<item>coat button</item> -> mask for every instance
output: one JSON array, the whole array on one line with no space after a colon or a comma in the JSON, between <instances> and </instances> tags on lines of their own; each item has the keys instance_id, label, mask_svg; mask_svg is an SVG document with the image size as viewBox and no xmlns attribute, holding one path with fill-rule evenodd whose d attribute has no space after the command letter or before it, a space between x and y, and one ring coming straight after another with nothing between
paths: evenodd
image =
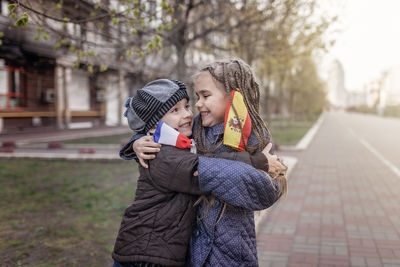
<instances>
[{"instance_id":1,"label":"coat button","mask_svg":"<svg viewBox=\"0 0 400 267\"><path fill-rule=\"evenodd\" d=\"M200 233L199 234L199 230L196 230L195 232L195 236L198 237Z\"/></svg>"},{"instance_id":2,"label":"coat button","mask_svg":"<svg viewBox=\"0 0 400 267\"><path fill-rule=\"evenodd\" d=\"M207 244L211 244L211 238L209 236L207 239Z\"/></svg>"}]
</instances>

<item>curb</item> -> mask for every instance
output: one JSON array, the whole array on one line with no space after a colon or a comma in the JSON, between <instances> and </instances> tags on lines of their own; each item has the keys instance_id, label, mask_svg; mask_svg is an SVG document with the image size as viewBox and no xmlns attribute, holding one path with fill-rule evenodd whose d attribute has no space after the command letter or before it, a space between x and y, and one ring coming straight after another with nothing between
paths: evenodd
<instances>
[{"instance_id":1,"label":"curb","mask_svg":"<svg viewBox=\"0 0 400 267\"><path fill-rule=\"evenodd\" d=\"M42 159L57 160L61 159L72 160L120 160L119 154L118 156L117 153L113 154L82 154L72 153L68 154L52 153L29 152L12 152L10 153L0 153L0 158L14 158L37 159Z\"/></svg>"},{"instance_id":2,"label":"curb","mask_svg":"<svg viewBox=\"0 0 400 267\"><path fill-rule=\"evenodd\" d=\"M318 119L314 124L307 132L299 142L294 146L281 146L279 147L280 151L301 151L307 149L307 148L322 124L326 113L322 113Z\"/></svg>"},{"instance_id":3,"label":"curb","mask_svg":"<svg viewBox=\"0 0 400 267\"><path fill-rule=\"evenodd\" d=\"M94 137L98 137L111 135L118 134L123 134L132 132L128 127L126 128L111 129L103 130L99 130L98 132L70 133L51 136L43 137L34 137L17 141L16 142L17 146L22 146L27 145L31 143L44 142L61 141L77 139L83 138Z\"/></svg>"},{"instance_id":4,"label":"curb","mask_svg":"<svg viewBox=\"0 0 400 267\"><path fill-rule=\"evenodd\" d=\"M92 143L94 144L62 144L62 148L67 149L74 149L85 148L104 149L120 149L123 147L119 144L98 144ZM31 143L27 144L23 144L18 146L18 148L39 149L49 149L48 147L48 143Z\"/></svg>"}]
</instances>

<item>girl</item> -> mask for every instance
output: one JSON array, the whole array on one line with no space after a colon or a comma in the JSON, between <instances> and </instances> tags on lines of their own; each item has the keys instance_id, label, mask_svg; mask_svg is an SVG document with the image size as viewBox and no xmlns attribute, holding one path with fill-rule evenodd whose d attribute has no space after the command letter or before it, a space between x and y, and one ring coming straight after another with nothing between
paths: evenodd
<instances>
[{"instance_id":1,"label":"girl","mask_svg":"<svg viewBox=\"0 0 400 267\"><path fill-rule=\"evenodd\" d=\"M267 175L256 170L239 180L232 176L244 166L241 162L226 163L224 173L220 172L221 167L214 164L210 164L199 158L198 175L199 185L201 192L209 192L209 196L202 196L198 202L199 207L197 223L190 240L189 261L190 266L258 266L254 220L254 215L253 211L268 208L278 200L287 190L285 173L286 169L280 165L272 182L278 190L271 190L263 185L262 181L272 179ZM269 131L259 114L259 87L249 66L240 59L216 61L204 67L194 78L194 87L198 100L195 105L200 113L196 118L193 132L199 154L208 153L234 152L233 148L223 144L225 107L228 103L232 103L231 93L234 89L243 95L245 105L249 113L252 125L252 132L245 147L246 151L252 152L262 150L269 142ZM156 148L142 148L144 143L148 146L151 142L147 141L135 142L133 148L139 157L143 157L143 152L150 152Z\"/></svg>"}]
</instances>

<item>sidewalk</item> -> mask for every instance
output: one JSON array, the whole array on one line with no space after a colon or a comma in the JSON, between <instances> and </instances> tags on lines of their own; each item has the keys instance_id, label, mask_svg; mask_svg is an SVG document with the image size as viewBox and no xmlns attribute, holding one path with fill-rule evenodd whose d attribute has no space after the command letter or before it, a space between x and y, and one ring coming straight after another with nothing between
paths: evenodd
<instances>
[{"instance_id":1,"label":"sidewalk","mask_svg":"<svg viewBox=\"0 0 400 267\"><path fill-rule=\"evenodd\" d=\"M0 135L0 143L8 142L15 143L15 148L13 148L13 152L6 152L7 150L0 153L0 158L39 158L46 159L91 160L89 159L97 160L101 159L108 160L119 160L119 152L121 145L82 144L63 144L61 148L48 148L48 143L80 138L104 136L117 134L132 133L128 126L120 126L116 127L105 127L82 129L60 130L55 130L38 133L24 133L18 134Z\"/></svg>"},{"instance_id":2,"label":"sidewalk","mask_svg":"<svg viewBox=\"0 0 400 267\"><path fill-rule=\"evenodd\" d=\"M287 198L273 208L259 230L257 237L257 246L260 266L400 266L400 180L357 140L357 136L351 136L343 128L338 120L327 116L307 149L298 153L298 162L289 179L289 192Z\"/></svg>"}]
</instances>

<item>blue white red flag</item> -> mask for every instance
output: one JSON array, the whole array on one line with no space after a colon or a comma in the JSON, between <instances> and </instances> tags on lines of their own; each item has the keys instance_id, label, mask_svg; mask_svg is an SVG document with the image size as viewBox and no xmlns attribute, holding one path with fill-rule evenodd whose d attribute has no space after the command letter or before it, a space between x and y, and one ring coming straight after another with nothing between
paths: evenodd
<instances>
[{"instance_id":1,"label":"blue white red flag","mask_svg":"<svg viewBox=\"0 0 400 267\"><path fill-rule=\"evenodd\" d=\"M192 147L192 140L190 139L186 136L180 133L176 130L167 124L162 121L160 121L157 126L155 133L153 134L154 140L157 143L174 146L183 149Z\"/></svg>"}]
</instances>

